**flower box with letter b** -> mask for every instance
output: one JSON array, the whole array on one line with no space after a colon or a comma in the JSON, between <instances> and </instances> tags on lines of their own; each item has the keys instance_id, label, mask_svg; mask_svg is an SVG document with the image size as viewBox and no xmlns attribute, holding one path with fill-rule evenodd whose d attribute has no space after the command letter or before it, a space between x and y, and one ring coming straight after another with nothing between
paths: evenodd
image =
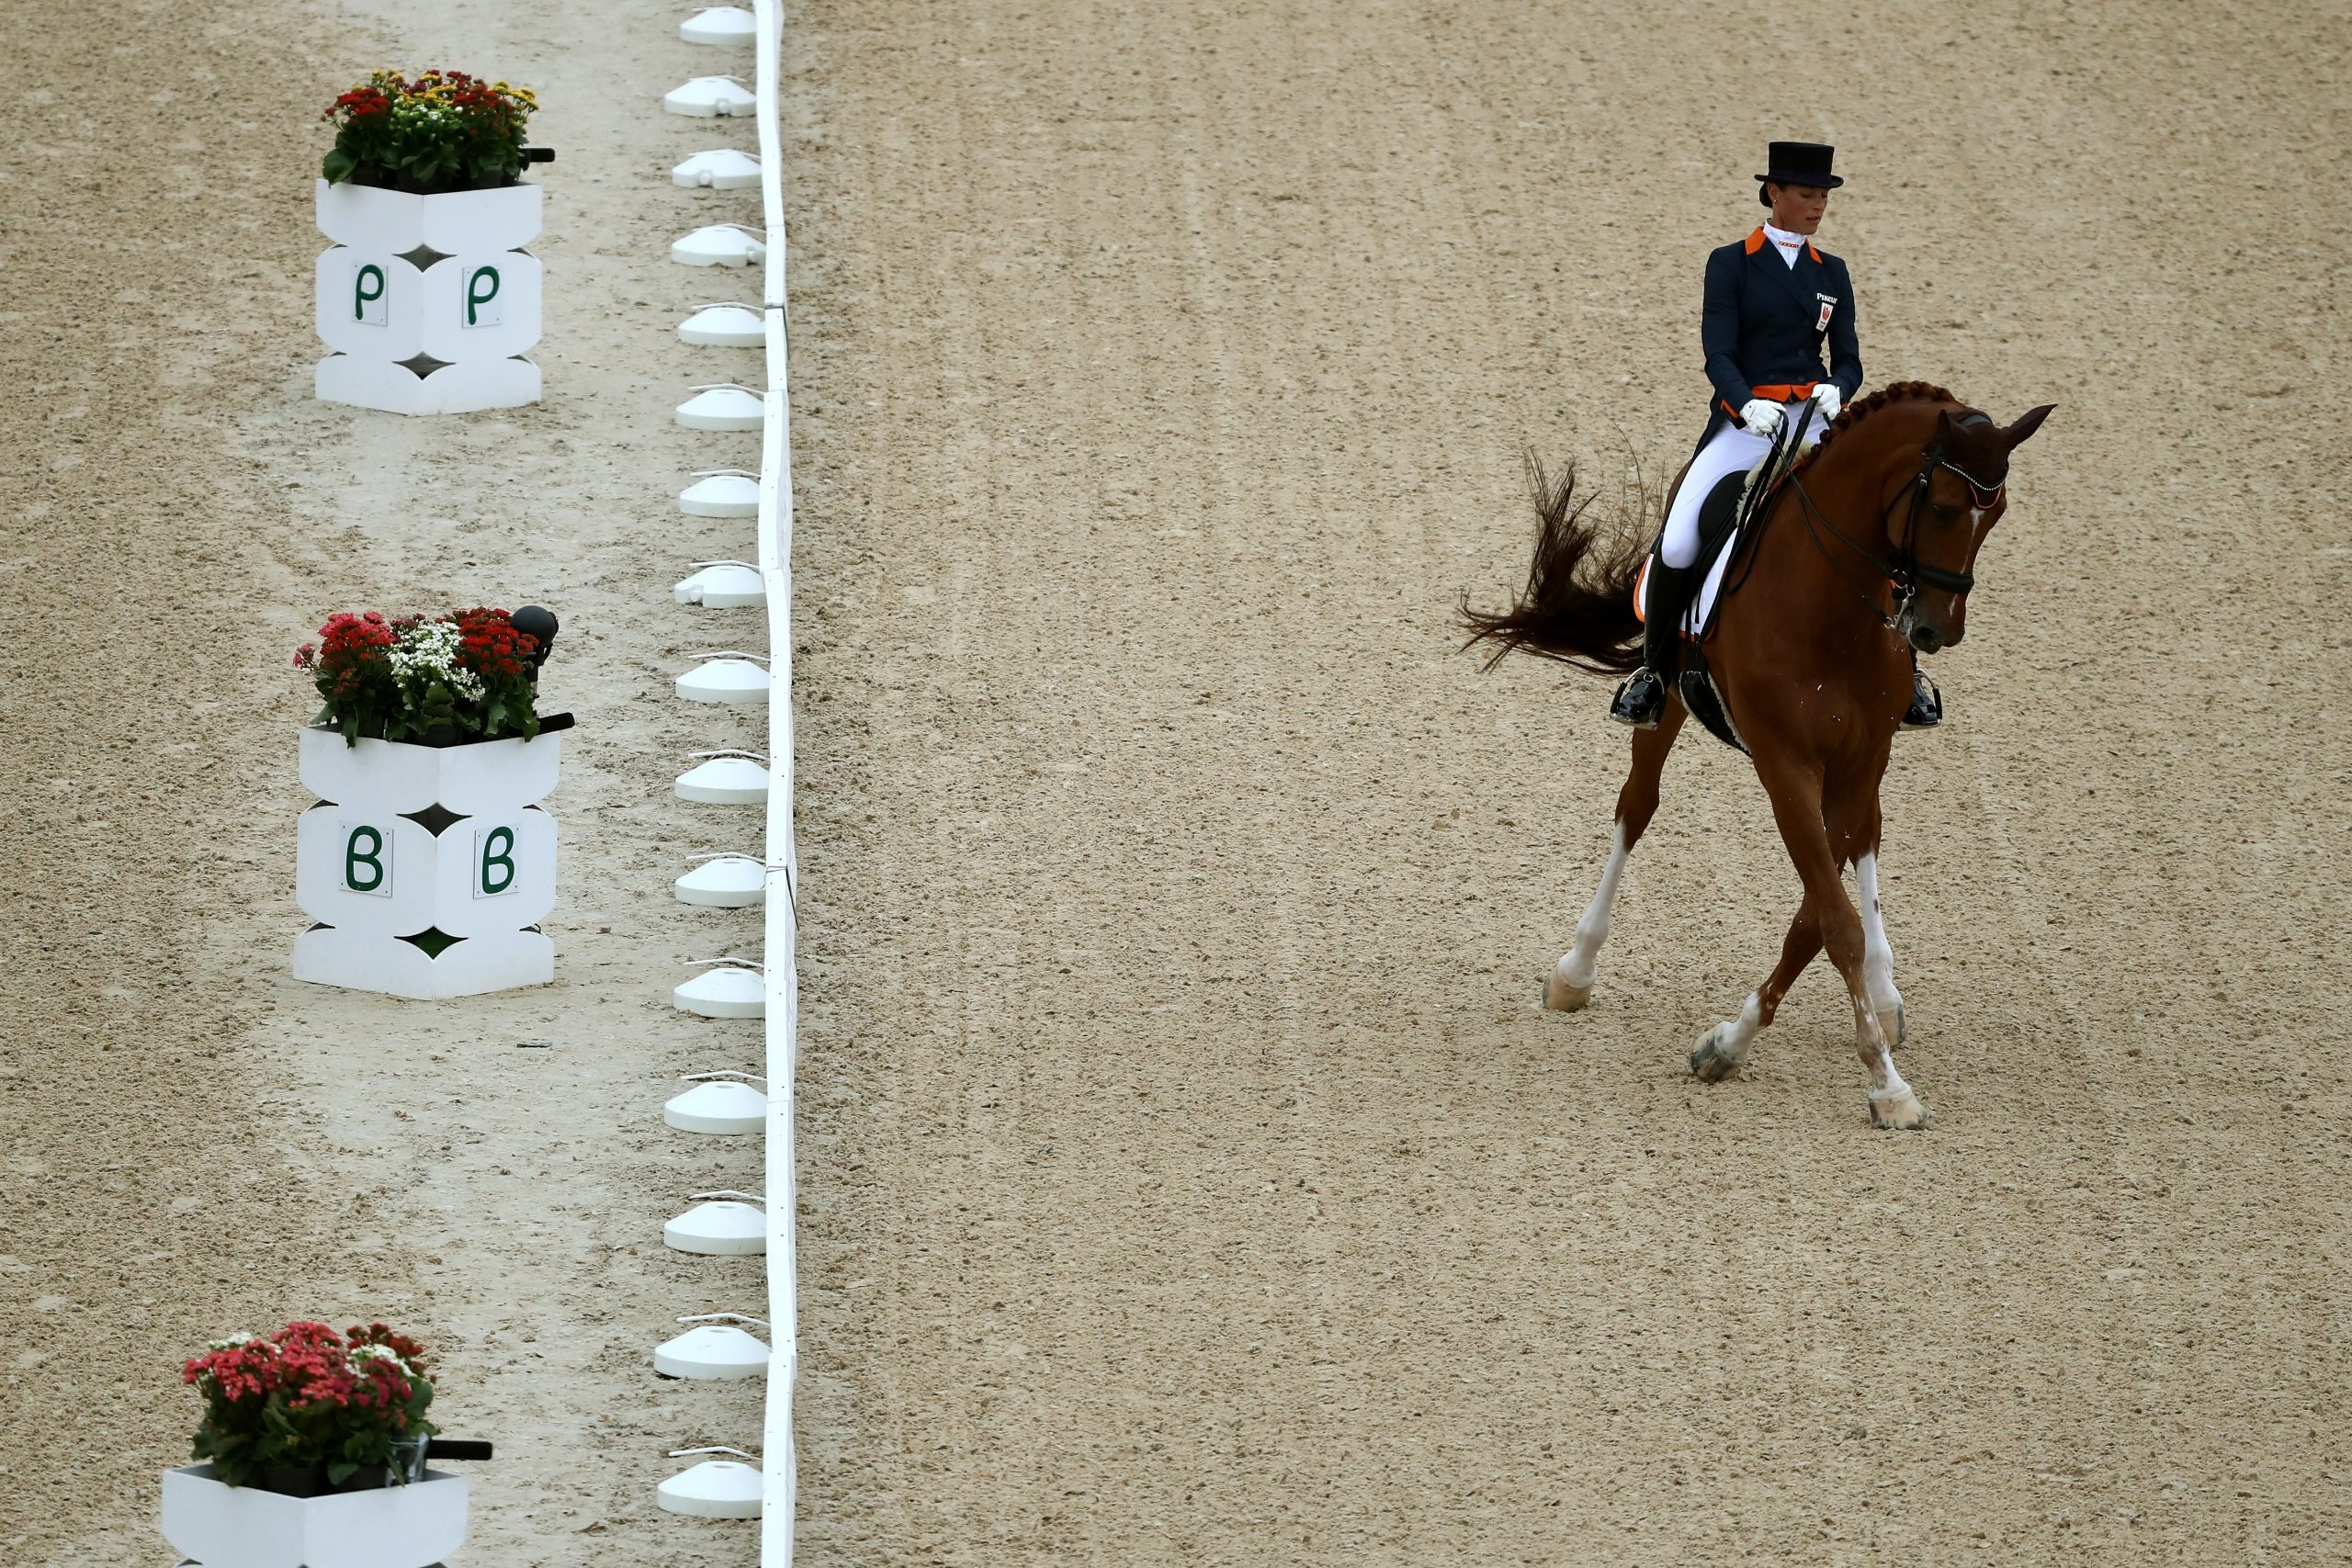
<instances>
[{"instance_id":1,"label":"flower box with letter b","mask_svg":"<svg viewBox=\"0 0 2352 1568\"><path fill-rule=\"evenodd\" d=\"M281 1495L251 1486L232 1487L214 1478L211 1466L198 1463L164 1472L161 1529L169 1545L203 1568L431 1568L463 1545L469 1487L464 1478L432 1469L412 1484L304 1497Z\"/></svg>"},{"instance_id":2,"label":"flower box with letter b","mask_svg":"<svg viewBox=\"0 0 2352 1568\"><path fill-rule=\"evenodd\" d=\"M428 1457L488 1458L487 1442L434 1443L438 1429L428 1415L436 1393L424 1347L380 1323L337 1331L325 1323L298 1319L273 1334L231 1336L182 1364L181 1377L203 1400L204 1413L190 1447L194 1463L163 1472L160 1527L170 1544L200 1568L432 1568L464 1542L468 1492L464 1479L425 1467Z\"/></svg>"},{"instance_id":3,"label":"flower box with letter b","mask_svg":"<svg viewBox=\"0 0 2352 1568\"><path fill-rule=\"evenodd\" d=\"M556 821L537 803L556 786L567 715L537 717L536 677L555 618L528 606L514 615L478 609L438 618L337 615L297 659L327 700L321 721L300 731L300 778L321 801L302 814L296 837L299 905L316 923L296 940L292 970L303 980L421 998L449 998L551 981L553 945L538 927L556 901Z\"/></svg>"}]
</instances>

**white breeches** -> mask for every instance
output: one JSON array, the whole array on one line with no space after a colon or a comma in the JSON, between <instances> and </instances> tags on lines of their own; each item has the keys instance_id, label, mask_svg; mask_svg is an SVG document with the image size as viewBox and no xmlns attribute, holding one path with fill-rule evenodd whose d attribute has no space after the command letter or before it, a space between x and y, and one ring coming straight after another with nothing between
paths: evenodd
<instances>
[{"instance_id":1,"label":"white breeches","mask_svg":"<svg viewBox=\"0 0 2352 1568\"><path fill-rule=\"evenodd\" d=\"M1691 566L1699 548L1699 516L1702 502L1726 474L1752 469L1770 450L1771 441L1728 423L1714 434L1693 459L1677 492L1665 525L1661 554L1666 566L1679 569ZM1785 405L1785 418L1795 419L1804 407L1804 400Z\"/></svg>"}]
</instances>

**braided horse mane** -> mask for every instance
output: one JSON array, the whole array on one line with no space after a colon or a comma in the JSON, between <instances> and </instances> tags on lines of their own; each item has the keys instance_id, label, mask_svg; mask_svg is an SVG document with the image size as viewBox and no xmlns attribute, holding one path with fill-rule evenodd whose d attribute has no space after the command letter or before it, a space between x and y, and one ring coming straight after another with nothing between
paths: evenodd
<instances>
[{"instance_id":1,"label":"braided horse mane","mask_svg":"<svg viewBox=\"0 0 2352 1568\"><path fill-rule=\"evenodd\" d=\"M1923 381L1905 381L1890 384L1844 407L1838 419L1825 430L1813 448L1790 470L1792 474L1801 473L1818 461L1836 438L1879 410L1892 404L1923 400L1940 401L1962 407L1967 406L1943 387Z\"/></svg>"}]
</instances>

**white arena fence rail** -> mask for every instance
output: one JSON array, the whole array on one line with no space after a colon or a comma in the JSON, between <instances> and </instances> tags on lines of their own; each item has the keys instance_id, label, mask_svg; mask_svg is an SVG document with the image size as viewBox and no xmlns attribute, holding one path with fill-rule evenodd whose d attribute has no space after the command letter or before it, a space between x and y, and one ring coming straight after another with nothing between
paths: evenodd
<instances>
[{"instance_id":1,"label":"white arena fence rail","mask_svg":"<svg viewBox=\"0 0 2352 1568\"><path fill-rule=\"evenodd\" d=\"M797 1496L793 1409L797 1363L796 1093L797 1003L796 903L798 882L794 818L793 633L791 565L793 535L784 163L779 118L783 0L752 0L756 25L755 108L765 242L763 310L766 362L758 519L758 565L764 585L770 650L769 741L771 785L767 798L764 851L764 1072L768 1082L763 1182L771 1353L762 1446L761 1568L790 1568Z\"/></svg>"}]
</instances>

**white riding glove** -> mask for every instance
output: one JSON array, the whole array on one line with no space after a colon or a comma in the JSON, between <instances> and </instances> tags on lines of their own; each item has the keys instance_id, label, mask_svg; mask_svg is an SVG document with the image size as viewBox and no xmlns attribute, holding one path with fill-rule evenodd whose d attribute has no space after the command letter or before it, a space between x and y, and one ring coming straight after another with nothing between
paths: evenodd
<instances>
[{"instance_id":1,"label":"white riding glove","mask_svg":"<svg viewBox=\"0 0 2352 1568\"><path fill-rule=\"evenodd\" d=\"M1741 421L1749 433L1770 440L1777 432L1785 415L1781 404L1758 397L1747 402L1741 410Z\"/></svg>"},{"instance_id":2,"label":"white riding glove","mask_svg":"<svg viewBox=\"0 0 2352 1568\"><path fill-rule=\"evenodd\" d=\"M1825 428L1837 420L1842 409L1842 394L1836 383L1822 383L1812 395L1817 412L1816 425Z\"/></svg>"}]
</instances>

